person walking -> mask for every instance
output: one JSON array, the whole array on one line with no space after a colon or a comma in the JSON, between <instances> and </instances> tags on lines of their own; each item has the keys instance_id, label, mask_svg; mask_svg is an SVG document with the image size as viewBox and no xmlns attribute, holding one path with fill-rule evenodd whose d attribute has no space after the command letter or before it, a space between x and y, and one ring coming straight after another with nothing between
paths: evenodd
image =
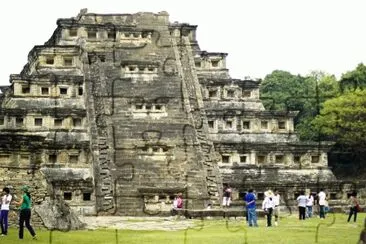
<instances>
[{"instance_id":1,"label":"person walking","mask_svg":"<svg viewBox=\"0 0 366 244\"><path fill-rule=\"evenodd\" d=\"M270 190L269 190L264 193L265 195L264 201L262 203L262 208L264 211L267 217L267 227L271 227L272 225L272 216L273 210L275 207L275 203L273 197L274 195L272 191Z\"/></svg>"},{"instance_id":2,"label":"person walking","mask_svg":"<svg viewBox=\"0 0 366 244\"><path fill-rule=\"evenodd\" d=\"M319 213L319 217L322 219L325 219L325 211L326 199L326 195L324 191L325 190L321 188L319 193L318 194Z\"/></svg>"},{"instance_id":3,"label":"person walking","mask_svg":"<svg viewBox=\"0 0 366 244\"><path fill-rule=\"evenodd\" d=\"M312 218L313 208L312 210L314 202L314 198L311 192L310 192L308 196L307 195L306 208L306 217L308 218Z\"/></svg>"},{"instance_id":4,"label":"person walking","mask_svg":"<svg viewBox=\"0 0 366 244\"><path fill-rule=\"evenodd\" d=\"M10 203L12 199L12 196L10 195L10 191L8 187L6 187L2 189L4 194L3 197L1 199L1 204L0 219L1 231L1 235L3 236L7 235L8 231L8 215L10 207Z\"/></svg>"},{"instance_id":5,"label":"person walking","mask_svg":"<svg viewBox=\"0 0 366 244\"><path fill-rule=\"evenodd\" d=\"M305 195L304 191L301 191L300 194L297 199L299 212L299 219L301 220L305 220L305 215L306 207L307 197Z\"/></svg>"},{"instance_id":6,"label":"person walking","mask_svg":"<svg viewBox=\"0 0 366 244\"><path fill-rule=\"evenodd\" d=\"M22 188L23 193L22 197L19 202L15 203L20 206L19 227L19 239L23 239L24 229L24 224L34 239L36 240L36 234L34 230L30 224L31 214L31 205L32 207L31 195L29 192L29 187L25 185Z\"/></svg>"},{"instance_id":7,"label":"person walking","mask_svg":"<svg viewBox=\"0 0 366 244\"><path fill-rule=\"evenodd\" d=\"M277 189L274 190L274 194L273 198L275 206L273 212L274 212L275 222L275 226L278 226L278 223L280 211L280 195Z\"/></svg>"},{"instance_id":8,"label":"person walking","mask_svg":"<svg viewBox=\"0 0 366 244\"><path fill-rule=\"evenodd\" d=\"M248 215L248 223L250 227L253 226L258 227L257 221L256 208L256 197L253 192L253 188L252 190L251 188L245 196L244 201L245 201Z\"/></svg>"},{"instance_id":9,"label":"person walking","mask_svg":"<svg viewBox=\"0 0 366 244\"><path fill-rule=\"evenodd\" d=\"M354 215L354 221L355 223L357 219L357 215L359 204L359 202L357 198L357 192L355 191L353 191L349 199L349 205L350 209L349 216L347 222L350 222L352 215Z\"/></svg>"}]
</instances>

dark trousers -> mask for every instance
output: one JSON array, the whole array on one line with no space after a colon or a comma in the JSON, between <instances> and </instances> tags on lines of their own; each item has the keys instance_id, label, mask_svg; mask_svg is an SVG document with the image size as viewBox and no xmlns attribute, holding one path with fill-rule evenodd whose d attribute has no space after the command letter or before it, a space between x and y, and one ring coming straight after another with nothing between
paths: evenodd
<instances>
[{"instance_id":1,"label":"dark trousers","mask_svg":"<svg viewBox=\"0 0 366 244\"><path fill-rule=\"evenodd\" d=\"M305 220L305 217L306 207L303 207L299 206L299 219L301 220Z\"/></svg>"},{"instance_id":2,"label":"dark trousers","mask_svg":"<svg viewBox=\"0 0 366 244\"><path fill-rule=\"evenodd\" d=\"M354 216L354 222L356 222L357 216L357 208L356 207L352 207L351 206L350 211L348 219L348 223L349 222L352 216L353 214Z\"/></svg>"},{"instance_id":3,"label":"dark trousers","mask_svg":"<svg viewBox=\"0 0 366 244\"><path fill-rule=\"evenodd\" d=\"M320 218L325 218L325 206L323 205L319 205L320 211Z\"/></svg>"},{"instance_id":4,"label":"dark trousers","mask_svg":"<svg viewBox=\"0 0 366 244\"><path fill-rule=\"evenodd\" d=\"M268 208L267 211L267 215L266 213L267 217L267 225L268 227L273 225L271 223L272 218L273 208Z\"/></svg>"},{"instance_id":5,"label":"dark trousers","mask_svg":"<svg viewBox=\"0 0 366 244\"><path fill-rule=\"evenodd\" d=\"M1 210L0 215L0 220L1 230L1 234L7 235L8 225L8 216L9 210Z\"/></svg>"},{"instance_id":6,"label":"dark trousers","mask_svg":"<svg viewBox=\"0 0 366 244\"><path fill-rule=\"evenodd\" d=\"M20 211L19 224L19 239L23 239L24 229L24 222L26 227L32 236L34 236L36 235L31 225L30 226L31 210L29 209L23 209Z\"/></svg>"}]
</instances>

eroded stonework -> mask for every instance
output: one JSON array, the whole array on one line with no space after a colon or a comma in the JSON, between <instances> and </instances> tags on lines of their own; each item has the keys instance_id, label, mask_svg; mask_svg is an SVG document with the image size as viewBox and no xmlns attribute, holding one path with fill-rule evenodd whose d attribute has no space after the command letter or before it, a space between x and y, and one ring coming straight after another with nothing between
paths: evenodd
<instances>
[{"instance_id":1,"label":"eroded stonework","mask_svg":"<svg viewBox=\"0 0 366 244\"><path fill-rule=\"evenodd\" d=\"M173 196L182 191L186 210L203 210L209 203L219 209L223 183L228 183L233 187L237 200L249 187L255 187L260 195L267 188L279 188L288 200L293 200L299 189L318 190L320 186L329 189L329 194L338 194L338 199L346 199L344 190L328 168L327 155L331 143L300 142L295 132L293 120L298 112L284 111L266 111L259 97L260 80L246 79L232 79L226 67L226 53L212 53L201 50L196 39L196 26L183 23L170 23L167 12L126 14L91 14L83 10L77 17L57 20L58 26L51 38L42 46L35 46L28 55L28 62L20 74L10 76L11 86L2 88L0 119L1 142L0 146L1 178L4 184L12 186L15 192L24 183L32 186L37 204L49 198L53 200L60 197L80 215L137 215L166 214L170 209Z\"/></svg>"}]
</instances>

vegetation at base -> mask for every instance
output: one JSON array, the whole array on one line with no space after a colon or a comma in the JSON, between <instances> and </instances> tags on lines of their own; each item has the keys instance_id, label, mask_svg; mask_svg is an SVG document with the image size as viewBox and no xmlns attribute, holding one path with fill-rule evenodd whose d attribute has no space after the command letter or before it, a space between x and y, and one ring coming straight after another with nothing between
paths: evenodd
<instances>
[{"instance_id":1,"label":"vegetation at base","mask_svg":"<svg viewBox=\"0 0 366 244\"><path fill-rule=\"evenodd\" d=\"M122 230L104 229L63 232L55 231L51 232L43 229L36 229L39 240L32 240L28 232L25 233L25 238L20 242L17 238L17 228L10 228L8 236L1 237L0 242L9 244L28 243L46 244L50 243L55 244L110 244L155 243L162 244L166 243L171 244L207 243L211 244L248 243L315 243L318 229L318 243L357 243L360 233L364 227L363 223L366 213L360 213L356 224L346 222L347 218L346 214L328 214L326 220L321 220L316 217L303 221L299 221L295 212L294 215L281 217L278 227L265 227L265 220L263 217L259 219L259 228L250 228L246 226L244 219L236 220L232 218L228 220L204 220L203 225L200 229L201 221L197 220L197 227L191 229L176 231L144 231ZM182 220L176 220L171 223L178 226ZM335 221L333 224L333 217Z\"/></svg>"}]
</instances>

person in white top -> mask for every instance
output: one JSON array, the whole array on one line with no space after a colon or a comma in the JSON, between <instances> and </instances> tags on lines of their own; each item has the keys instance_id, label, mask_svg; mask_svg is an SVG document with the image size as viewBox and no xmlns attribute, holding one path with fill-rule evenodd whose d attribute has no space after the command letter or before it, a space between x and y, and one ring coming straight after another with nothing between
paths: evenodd
<instances>
[{"instance_id":1,"label":"person in white top","mask_svg":"<svg viewBox=\"0 0 366 244\"><path fill-rule=\"evenodd\" d=\"M7 235L8 227L8 215L10 207L10 203L12 199L12 196L10 195L10 191L8 187L3 188L3 190L4 194L1 199L1 206L0 217L1 233L2 231L1 235Z\"/></svg>"},{"instance_id":2,"label":"person in white top","mask_svg":"<svg viewBox=\"0 0 366 244\"><path fill-rule=\"evenodd\" d=\"M297 199L299 211L299 219L301 220L305 220L305 214L307 198L305 195L304 191L301 191L300 194Z\"/></svg>"},{"instance_id":3,"label":"person in white top","mask_svg":"<svg viewBox=\"0 0 366 244\"><path fill-rule=\"evenodd\" d=\"M325 211L326 199L326 195L324 191L324 189L320 189L320 192L318 194L318 199L319 209L320 207L319 212L320 218L325 218Z\"/></svg>"},{"instance_id":4,"label":"person in white top","mask_svg":"<svg viewBox=\"0 0 366 244\"><path fill-rule=\"evenodd\" d=\"M267 216L267 227L268 227L272 226L271 222L273 210L275 207L275 203L273 198L274 196L273 192L270 190L269 190L265 192L265 198L263 202L262 203L262 208L266 214Z\"/></svg>"},{"instance_id":5,"label":"person in white top","mask_svg":"<svg viewBox=\"0 0 366 244\"><path fill-rule=\"evenodd\" d=\"M308 196L307 195L306 210L306 216L307 218L311 218L312 216L312 214L313 210L312 210L314 202L314 198L311 192L310 192Z\"/></svg>"},{"instance_id":6,"label":"person in white top","mask_svg":"<svg viewBox=\"0 0 366 244\"><path fill-rule=\"evenodd\" d=\"M275 226L279 225L278 224L279 215L280 211L280 206L279 208L280 202L280 195L277 189L275 189L274 192L273 200L274 200L275 207L273 213L274 211L275 222Z\"/></svg>"}]
</instances>

